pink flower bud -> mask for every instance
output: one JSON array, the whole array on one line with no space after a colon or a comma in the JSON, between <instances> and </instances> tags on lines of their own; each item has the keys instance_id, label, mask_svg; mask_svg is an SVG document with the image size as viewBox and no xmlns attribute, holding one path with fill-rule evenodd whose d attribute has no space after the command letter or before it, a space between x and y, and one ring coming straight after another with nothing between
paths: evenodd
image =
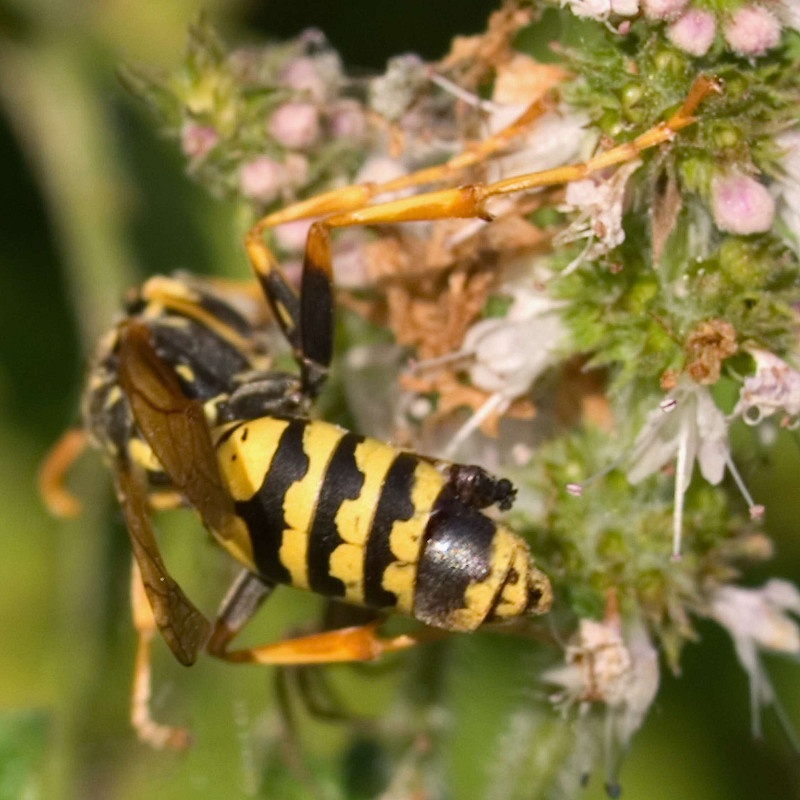
<instances>
[{"instance_id":1,"label":"pink flower bud","mask_svg":"<svg viewBox=\"0 0 800 800\"><path fill-rule=\"evenodd\" d=\"M716 31L715 17L709 12L700 9L692 8L687 11L667 28L667 35L669 39L675 46L691 55L698 57L705 55L713 43Z\"/></svg>"},{"instance_id":2,"label":"pink flower bud","mask_svg":"<svg viewBox=\"0 0 800 800\"><path fill-rule=\"evenodd\" d=\"M362 139L366 133L367 127L366 117L363 109L359 103L353 100L341 100L330 111L330 129L333 136L337 138Z\"/></svg>"},{"instance_id":3,"label":"pink flower bud","mask_svg":"<svg viewBox=\"0 0 800 800\"><path fill-rule=\"evenodd\" d=\"M686 7L688 0L642 0L642 9L646 18L654 20L671 20L677 18Z\"/></svg>"},{"instance_id":4,"label":"pink flower bud","mask_svg":"<svg viewBox=\"0 0 800 800\"><path fill-rule=\"evenodd\" d=\"M734 13L731 19L724 27L724 36L727 43L737 54L752 57L762 56L779 42L781 33L780 22L771 12L762 6L755 5L743 6Z\"/></svg>"},{"instance_id":5,"label":"pink flower bud","mask_svg":"<svg viewBox=\"0 0 800 800\"><path fill-rule=\"evenodd\" d=\"M259 157L241 166L239 174L239 187L241 194L245 197L263 202L268 202L276 198L286 182L286 172L283 164L268 157Z\"/></svg>"},{"instance_id":6,"label":"pink flower bud","mask_svg":"<svg viewBox=\"0 0 800 800\"><path fill-rule=\"evenodd\" d=\"M312 146L318 138L319 130L318 112L314 105L301 102L289 102L280 106L273 112L268 121L268 133L280 144L289 149L304 149Z\"/></svg>"},{"instance_id":7,"label":"pink flower bud","mask_svg":"<svg viewBox=\"0 0 800 800\"><path fill-rule=\"evenodd\" d=\"M289 61L284 67L281 73L280 79L283 84L299 92L307 92L313 101L320 103L324 102L326 95L326 86L316 67L314 60L308 57L301 57Z\"/></svg>"},{"instance_id":8,"label":"pink flower bud","mask_svg":"<svg viewBox=\"0 0 800 800\"><path fill-rule=\"evenodd\" d=\"M766 232L772 228L775 207L774 200L766 188L758 181L748 176L734 173L726 176L715 178L712 184L712 211L715 223L720 230L742 235Z\"/></svg>"},{"instance_id":9,"label":"pink flower bud","mask_svg":"<svg viewBox=\"0 0 800 800\"><path fill-rule=\"evenodd\" d=\"M181 130L181 147L184 154L188 157L194 159L200 158L206 155L217 143L219 138L216 131L213 127L200 125L193 123L186 123Z\"/></svg>"}]
</instances>

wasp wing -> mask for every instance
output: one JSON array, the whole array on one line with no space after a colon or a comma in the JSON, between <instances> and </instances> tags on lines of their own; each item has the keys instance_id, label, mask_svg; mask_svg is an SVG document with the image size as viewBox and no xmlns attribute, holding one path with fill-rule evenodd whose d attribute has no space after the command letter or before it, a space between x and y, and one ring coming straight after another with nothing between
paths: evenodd
<instances>
[{"instance_id":1,"label":"wasp wing","mask_svg":"<svg viewBox=\"0 0 800 800\"><path fill-rule=\"evenodd\" d=\"M119 468L115 477L115 485L117 496L125 517L135 559L140 569L143 585L150 604L155 622L167 644L180 662L187 666L192 664L210 636L211 625L201 612L191 603L175 580L168 573L160 554L153 529L148 516L147 499L142 482L126 468Z\"/></svg>"},{"instance_id":2,"label":"wasp wing","mask_svg":"<svg viewBox=\"0 0 800 800\"><path fill-rule=\"evenodd\" d=\"M119 382L128 399L137 426L181 496L198 511L205 525L213 530L222 530L233 513L233 502L223 485L202 404L185 396L172 369L162 362L152 345L147 327L137 322L127 322L119 330ZM169 647L182 663L191 664L210 636L210 624L188 599L166 570L149 520L146 494L143 483L126 468L119 468L117 475L117 493L126 518L134 552L156 623Z\"/></svg>"},{"instance_id":3,"label":"wasp wing","mask_svg":"<svg viewBox=\"0 0 800 800\"><path fill-rule=\"evenodd\" d=\"M137 426L178 491L198 512L207 527L218 532L223 532L234 511L233 502L223 483L209 429L202 405L184 395L172 369L161 361L151 344L147 327L135 322L129 322L120 328L118 379L129 401Z\"/></svg>"}]
</instances>

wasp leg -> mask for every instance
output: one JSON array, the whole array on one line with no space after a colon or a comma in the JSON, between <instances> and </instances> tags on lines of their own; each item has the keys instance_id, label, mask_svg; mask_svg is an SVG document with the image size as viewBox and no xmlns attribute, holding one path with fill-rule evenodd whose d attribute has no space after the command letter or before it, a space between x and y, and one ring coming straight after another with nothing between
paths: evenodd
<instances>
[{"instance_id":1,"label":"wasp leg","mask_svg":"<svg viewBox=\"0 0 800 800\"><path fill-rule=\"evenodd\" d=\"M55 516L63 518L75 517L80 513L81 507L80 501L63 486L64 475L87 446L87 434L83 429L75 428L65 431L43 459L38 471L37 480L39 492L49 512Z\"/></svg>"},{"instance_id":2,"label":"wasp leg","mask_svg":"<svg viewBox=\"0 0 800 800\"><path fill-rule=\"evenodd\" d=\"M150 490L147 496L147 507L150 512L170 511L186 507L186 502L178 492L170 490L159 490Z\"/></svg>"},{"instance_id":3,"label":"wasp leg","mask_svg":"<svg viewBox=\"0 0 800 800\"><path fill-rule=\"evenodd\" d=\"M226 399L217 404L217 420L219 424L232 421L256 419L263 416L282 415L295 416L305 411L308 403L302 384L295 375L281 373L270 372L262 374L248 374L241 376L242 383Z\"/></svg>"},{"instance_id":4,"label":"wasp leg","mask_svg":"<svg viewBox=\"0 0 800 800\"><path fill-rule=\"evenodd\" d=\"M228 652L228 646L233 639L243 628L273 591L277 584L266 580L248 570L243 570L231 586L220 606L207 647L209 653L225 660L247 660L235 654L249 651ZM313 634L299 639L286 640L289 642L310 640L322 634ZM284 661L264 662L265 663L297 664L306 662ZM274 645L268 645L255 650L264 650ZM327 633L338 633L338 631L331 631ZM378 622L372 622L373 627Z\"/></svg>"},{"instance_id":5,"label":"wasp leg","mask_svg":"<svg viewBox=\"0 0 800 800\"><path fill-rule=\"evenodd\" d=\"M276 585L245 569L237 578L222 603L206 648L211 655L230 662L284 665L297 665L372 660L383 653L408 648L427 638L439 638L443 632L426 629L417 636L401 636L383 640L376 635L377 620L364 625L309 635L262 646L233 651L228 650L228 645L273 591Z\"/></svg>"},{"instance_id":6,"label":"wasp leg","mask_svg":"<svg viewBox=\"0 0 800 800\"><path fill-rule=\"evenodd\" d=\"M509 125L492 135L467 147L464 151L442 164L426 168L404 175L377 186L375 194L395 192L428 184L441 182L456 175L468 167L473 166L502 151L516 138L528 132L533 122L554 107L553 96L549 94L532 103Z\"/></svg>"},{"instance_id":7,"label":"wasp leg","mask_svg":"<svg viewBox=\"0 0 800 800\"><path fill-rule=\"evenodd\" d=\"M327 673L319 669L314 665L302 665L298 667L284 667L279 670L283 672L290 671L295 680L299 696L305 708L312 717L325 721L335 723L346 722L352 724L365 725L367 720L345 709L345 705L326 678Z\"/></svg>"},{"instance_id":8,"label":"wasp leg","mask_svg":"<svg viewBox=\"0 0 800 800\"><path fill-rule=\"evenodd\" d=\"M215 655L225 651L229 643L252 617L276 587L275 583L264 579L249 570L242 570L231 586L221 604L207 646L207 651Z\"/></svg>"},{"instance_id":9,"label":"wasp leg","mask_svg":"<svg viewBox=\"0 0 800 800\"><path fill-rule=\"evenodd\" d=\"M494 135L472 146L446 163L417 171L382 184L363 184L335 189L300 202L262 218L248 232L245 238L245 247L251 266L301 366L307 391L313 395L318 393L326 376L332 353L333 329L333 283L329 257L319 253L314 256L307 247L299 298L288 285L277 261L262 238L266 230L286 222L350 211L363 207L377 196L447 179L506 147L515 138L526 131L534 120L552 107L552 99L548 97L534 102L511 124Z\"/></svg>"},{"instance_id":10,"label":"wasp leg","mask_svg":"<svg viewBox=\"0 0 800 800\"><path fill-rule=\"evenodd\" d=\"M213 655L229 662L284 665L325 664L375 660L385 653L407 649L422 643L435 640L447 635L446 631L435 629L424 629L417 634L383 638L377 634L378 622L372 622L365 625L314 634L255 647L232 651L226 649L210 651Z\"/></svg>"},{"instance_id":11,"label":"wasp leg","mask_svg":"<svg viewBox=\"0 0 800 800\"><path fill-rule=\"evenodd\" d=\"M149 279L128 298L127 307L129 312L133 312L141 303L150 303L179 313L213 332L239 350L245 352L251 350L252 344L242 326L254 326L268 319L266 313L258 314L261 297L254 295L253 287L231 282L227 286L211 279L201 279L183 274L182 278L158 275ZM215 308L219 303L219 297L210 296L205 284L217 287L217 294L226 294L230 306L225 317L220 317ZM247 312L240 308L243 304L249 307ZM241 316L241 320L234 320L237 313Z\"/></svg>"},{"instance_id":12,"label":"wasp leg","mask_svg":"<svg viewBox=\"0 0 800 800\"><path fill-rule=\"evenodd\" d=\"M380 184L367 183L343 187L319 194L281 209L264 217L255 224L245 236L249 254L252 245L252 265L257 275L261 274L262 264L268 272L270 268L268 262L275 261L264 244L259 247L257 240L266 230L291 221L327 215L360 208L378 196L444 180L504 149L518 136L526 132L534 121L553 107L552 98L548 96L534 102L513 122L493 135L469 147L443 164L421 169Z\"/></svg>"},{"instance_id":13,"label":"wasp leg","mask_svg":"<svg viewBox=\"0 0 800 800\"><path fill-rule=\"evenodd\" d=\"M696 121L693 114L702 99L712 91L719 91L719 86L713 79L702 75L696 79L681 108L668 120L659 124L632 140L602 153L584 162L509 178L488 184L476 183L456 188L439 190L332 214L312 224L309 231L306 247L306 269L316 274L331 275L330 233L333 229L354 226L459 218L479 218L488 220L492 218L487 206L490 198L583 179L600 170L633 160L644 150L671 140L676 133Z\"/></svg>"},{"instance_id":14,"label":"wasp leg","mask_svg":"<svg viewBox=\"0 0 800 800\"><path fill-rule=\"evenodd\" d=\"M155 721L152 717L150 706L151 694L151 643L157 628L137 563L134 560L132 572L131 593L132 615L137 636L137 646L132 687L130 713L131 723L141 741L157 749L168 749L182 750L186 748L191 740L187 729L162 724Z\"/></svg>"}]
</instances>

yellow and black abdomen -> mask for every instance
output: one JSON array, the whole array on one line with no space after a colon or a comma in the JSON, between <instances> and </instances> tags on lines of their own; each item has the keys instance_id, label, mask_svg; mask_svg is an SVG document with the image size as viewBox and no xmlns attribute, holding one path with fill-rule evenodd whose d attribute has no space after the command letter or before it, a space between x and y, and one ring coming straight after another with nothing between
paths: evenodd
<instances>
[{"instance_id":1,"label":"yellow and black abdomen","mask_svg":"<svg viewBox=\"0 0 800 800\"><path fill-rule=\"evenodd\" d=\"M249 532L256 570L265 578L357 604L399 611L436 626L457 630L472 630L487 619L506 619L531 609L528 578L531 571L526 543L452 495L444 475L430 463L416 455L321 421L266 417L237 424L225 431L217 446L218 459L238 514ZM539 586L536 605L543 600Z\"/></svg>"}]
</instances>

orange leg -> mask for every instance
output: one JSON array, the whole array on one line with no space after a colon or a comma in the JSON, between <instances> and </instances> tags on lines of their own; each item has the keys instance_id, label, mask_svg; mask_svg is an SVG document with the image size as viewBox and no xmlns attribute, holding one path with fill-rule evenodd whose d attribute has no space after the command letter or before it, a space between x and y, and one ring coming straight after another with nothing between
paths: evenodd
<instances>
[{"instance_id":1,"label":"orange leg","mask_svg":"<svg viewBox=\"0 0 800 800\"><path fill-rule=\"evenodd\" d=\"M63 485L64 475L85 448L87 443L87 436L84 430L76 428L65 431L49 451L40 465L37 477L38 489L48 511L55 516L63 518L75 517L80 513L81 507L80 502Z\"/></svg>"},{"instance_id":2,"label":"orange leg","mask_svg":"<svg viewBox=\"0 0 800 800\"><path fill-rule=\"evenodd\" d=\"M274 257L262 240L264 231L287 222L354 210L362 207L378 196L444 180L496 153L507 147L514 139L528 130L533 122L553 107L552 99L548 98L535 101L512 123L497 133L477 143L443 164L419 170L384 183L355 185L332 190L291 205L259 220L248 232L245 238L245 245L253 270L261 280L272 271L280 269Z\"/></svg>"},{"instance_id":3,"label":"orange leg","mask_svg":"<svg viewBox=\"0 0 800 800\"><path fill-rule=\"evenodd\" d=\"M462 187L429 192L410 197L332 214L313 224L309 232L306 250L306 260L314 267L330 275L330 231L334 228L413 221L426 221L450 218L481 218L490 220L491 216L487 209L487 201L494 197L579 180L608 167L631 161L643 151L673 139L676 133L695 122L694 111L706 95L713 91L719 91L718 83L705 76L700 76L695 81L689 94L679 110L668 121L660 123L631 141L599 154L585 162L513 177L488 184L473 184Z\"/></svg>"},{"instance_id":4,"label":"orange leg","mask_svg":"<svg viewBox=\"0 0 800 800\"><path fill-rule=\"evenodd\" d=\"M305 390L312 395L317 394L325 378L331 357L333 336L333 307L330 265L307 257L304 266L300 296L288 285L277 261L263 239L264 232L268 229L287 222L355 210L362 207L379 195L445 179L503 149L516 137L528 129L533 121L552 106L551 99L543 99L534 103L513 123L493 136L473 146L444 164L421 170L385 183L356 185L329 191L282 209L259 220L245 235L245 247L251 266L300 366Z\"/></svg>"},{"instance_id":5,"label":"orange leg","mask_svg":"<svg viewBox=\"0 0 800 800\"><path fill-rule=\"evenodd\" d=\"M151 643L157 629L153 615L143 584L139 567L134 560L132 572L131 599L134 626L138 637L131 697L130 715L131 723L141 741L157 749L167 749L184 750L191 740L188 731L182 728L165 725L153 720L150 707L151 691Z\"/></svg>"},{"instance_id":6,"label":"orange leg","mask_svg":"<svg viewBox=\"0 0 800 800\"><path fill-rule=\"evenodd\" d=\"M385 653L407 649L422 643L439 639L447 635L446 631L425 628L417 634L383 638L377 634L378 623L373 622L365 625L325 632L235 651L213 650L210 654L230 662L281 665L325 664L370 661L376 659Z\"/></svg>"},{"instance_id":7,"label":"orange leg","mask_svg":"<svg viewBox=\"0 0 800 800\"><path fill-rule=\"evenodd\" d=\"M468 167L473 166L503 150L515 139L528 131L535 120L554 107L553 98L549 95L534 102L515 120L511 124L492 135L467 147L464 151L442 164L413 172L377 186L375 194L389 193L445 180L455 175Z\"/></svg>"},{"instance_id":8,"label":"orange leg","mask_svg":"<svg viewBox=\"0 0 800 800\"><path fill-rule=\"evenodd\" d=\"M272 592L275 585L245 570L234 583L222 603L206 649L211 655L230 662L287 665L323 664L374 660L384 653L410 648L422 642L436 640L447 634L442 630L425 629L414 635L404 635L382 639L377 633L378 622L319 633L255 647L232 651L228 649L230 643Z\"/></svg>"},{"instance_id":9,"label":"orange leg","mask_svg":"<svg viewBox=\"0 0 800 800\"><path fill-rule=\"evenodd\" d=\"M369 184L346 187L313 197L262 218L245 235L245 249L252 268L284 329L305 374L311 366L309 385L320 372L323 376L330 360L332 341L332 276L330 236L331 229L351 226L461 218L492 219L486 205L490 198L582 179L600 170L632 160L642 151L673 139L676 133L696 121L693 114L707 94L721 90L712 78L702 75L695 80L683 104L670 119L655 126L633 140L601 153L585 162L513 177L488 184L477 183L461 187L427 192L410 197L369 205L380 194L443 179L501 149L546 109L546 102L535 103L509 128L443 165L414 173L380 185ZM309 217L321 217L309 230L306 246L300 298L288 287L276 259L263 239L264 230L286 222Z\"/></svg>"}]
</instances>

